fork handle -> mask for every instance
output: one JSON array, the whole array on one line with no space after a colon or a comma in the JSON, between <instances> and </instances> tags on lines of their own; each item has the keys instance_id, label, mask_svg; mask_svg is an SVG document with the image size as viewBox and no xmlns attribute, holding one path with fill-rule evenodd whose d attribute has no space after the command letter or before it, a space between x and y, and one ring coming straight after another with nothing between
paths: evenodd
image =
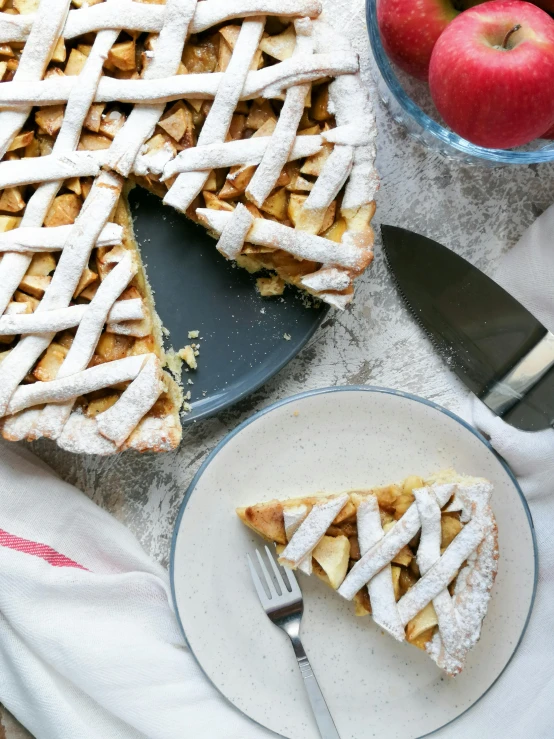
<instances>
[{"instance_id":1,"label":"fork handle","mask_svg":"<svg viewBox=\"0 0 554 739\"><path fill-rule=\"evenodd\" d=\"M299 667L301 672L314 716L322 739L340 739L339 735L319 685L316 679L305 651L299 637L291 639Z\"/></svg>"}]
</instances>

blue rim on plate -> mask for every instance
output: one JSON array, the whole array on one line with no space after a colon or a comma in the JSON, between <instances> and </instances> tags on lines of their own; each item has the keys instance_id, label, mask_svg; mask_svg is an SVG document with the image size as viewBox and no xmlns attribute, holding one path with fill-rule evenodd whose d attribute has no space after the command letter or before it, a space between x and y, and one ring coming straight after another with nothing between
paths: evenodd
<instances>
[{"instance_id":1,"label":"blue rim on plate","mask_svg":"<svg viewBox=\"0 0 554 739\"><path fill-rule=\"evenodd\" d=\"M225 436L210 453L191 481L178 512L172 537L170 556L170 584L174 609L185 643L205 676L227 703L250 720L281 739L286 739L256 721L238 709L215 685L207 674L188 641L181 621L176 599L174 573L176 540L184 512L199 480L214 458L224 446L248 425L277 408L310 396L339 392L358 391L379 393L399 396L429 406L453 419L468 430L481 441L498 460L510 478L520 497L529 525L532 537L534 556L534 575L532 596L528 614L520 636L508 661L497 677L485 691L472 705L450 721L417 739L422 739L433 734L451 724L472 709L491 689L504 673L518 649L527 630L535 602L538 579L538 552L535 529L529 506L516 478L506 462L495 450L485 437L462 418L445 408L431 401L407 392L376 386L352 385L321 388L307 391L280 400L261 410L243 422Z\"/></svg>"}]
</instances>

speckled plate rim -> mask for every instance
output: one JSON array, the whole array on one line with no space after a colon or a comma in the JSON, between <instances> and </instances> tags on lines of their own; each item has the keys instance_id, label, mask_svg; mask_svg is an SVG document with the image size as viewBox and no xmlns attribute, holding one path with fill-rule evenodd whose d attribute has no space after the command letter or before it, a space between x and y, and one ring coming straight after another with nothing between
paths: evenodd
<instances>
[{"instance_id":1,"label":"speckled plate rim","mask_svg":"<svg viewBox=\"0 0 554 739\"><path fill-rule=\"evenodd\" d=\"M418 738L423 739L447 727L469 711L488 693L501 677L510 664L522 641L527 630L535 602L538 579L538 550L535 529L531 513L526 499L515 476L506 462L495 450L483 435L458 415L434 402L407 392L379 386L349 385L313 389L282 399L259 411L228 433L216 446L202 464L190 483L178 512L172 537L170 555L170 585L174 609L182 635L188 648L205 676L227 703L254 723L282 739L287 738L274 732L242 711L220 691L205 671L200 660L189 643L179 613L175 589L175 557L176 543L182 519L188 503L202 475L223 447L245 428L260 418L276 409L307 397L330 393L358 391L398 396L420 403L448 416L475 435L501 464L515 488L519 496L528 521L532 539L534 559L534 578L529 610L519 638L510 657L501 671L485 691L466 709L453 719Z\"/></svg>"}]
</instances>

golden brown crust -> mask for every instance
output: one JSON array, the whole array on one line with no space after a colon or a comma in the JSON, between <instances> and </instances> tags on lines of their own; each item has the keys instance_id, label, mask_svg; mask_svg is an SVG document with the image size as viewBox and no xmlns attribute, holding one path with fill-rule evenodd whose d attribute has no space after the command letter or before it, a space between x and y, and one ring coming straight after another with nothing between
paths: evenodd
<instances>
[{"instance_id":1,"label":"golden brown crust","mask_svg":"<svg viewBox=\"0 0 554 739\"><path fill-rule=\"evenodd\" d=\"M240 519L250 528L268 540L283 545L287 543L283 518L283 505L277 500L244 508L238 508L236 512Z\"/></svg>"}]
</instances>

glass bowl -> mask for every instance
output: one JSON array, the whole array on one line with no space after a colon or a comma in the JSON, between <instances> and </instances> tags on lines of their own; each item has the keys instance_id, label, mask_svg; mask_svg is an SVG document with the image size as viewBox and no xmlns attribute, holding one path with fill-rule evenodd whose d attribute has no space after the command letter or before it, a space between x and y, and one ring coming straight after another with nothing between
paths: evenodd
<instances>
[{"instance_id":1,"label":"glass bowl","mask_svg":"<svg viewBox=\"0 0 554 739\"><path fill-rule=\"evenodd\" d=\"M432 101L427 84L408 75L398 68L388 57L383 47L377 22L377 0L366 0L366 14L368 31L375 62L372 66L372 71L380 97L393 118L414 138L432 150L451 160L468 164L491 166L502 164L530 164L554 161L554 141L538 139L522 147L507 150L483 148L463 139L446 126L442 120Z\"/></svg>"}]
</instances>

